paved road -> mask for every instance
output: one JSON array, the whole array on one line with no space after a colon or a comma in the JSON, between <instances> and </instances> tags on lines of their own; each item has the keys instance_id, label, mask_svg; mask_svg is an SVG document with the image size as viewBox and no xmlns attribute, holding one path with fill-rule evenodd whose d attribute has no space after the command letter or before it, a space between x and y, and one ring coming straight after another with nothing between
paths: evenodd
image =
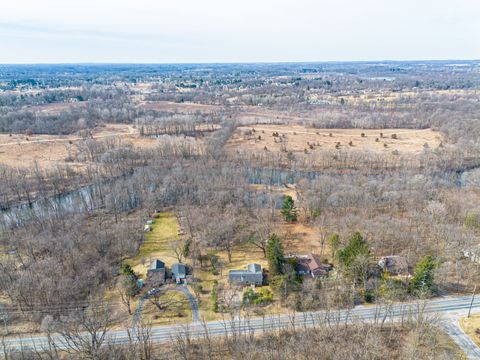
<instances>
[{"instance_id":1,"label":"paved road","mask_svg":"<svg viewBox=\"0 0 480 360\"><path fill-rule=\"evenodd\" d=\"M451 319L442 321L442 326L445 331L457 344L464 352L466 356L470 359L480 359L480 349L471 339L461 328L457 319Z\"/></svg>"},{"instance_id":2,"label":"paved road","mask_svg":"<svg viewBox=\"0 0 480 360\"><path fill-rule=\"evenodd\" d=\"M327 322L333 325L347 324L356 321L363 321L377 323L402 322L416 316L421 312L432 317L439 315L443 319L441 324L471 359L478 359L478 349L468 336L464 334L452 320L466 315L471 301L471 296L460 296L458 297L449 297L428 301L423 304L403 303L387 307L381 306L358 306L352 309L329 312L322 311L305 313L297 313L293 315L282 315L248 319L242 318L235 321L215 321L202 323L193 323L187 326L178 325L170 326L161 326L152 328L151 339L156 342L168 342L177 336L181 336L187 332L191 338L204 336L206 331L211 336L222 336L236 333L261 334L280 329L286 329L294 327L310 327ZM43 336L24 338L13 338L5 340L5 345L8 349L17 350L24 348L42 349L48 347L47 338ZM128 343L128 335L126 330L117 330L109 333L108 341L112 343ZM61 350L65 345L60 336L54 336L53 339ZM476 311L480 311L480 299L476 298L472 308Z\"/></svg>"}]
</instances>

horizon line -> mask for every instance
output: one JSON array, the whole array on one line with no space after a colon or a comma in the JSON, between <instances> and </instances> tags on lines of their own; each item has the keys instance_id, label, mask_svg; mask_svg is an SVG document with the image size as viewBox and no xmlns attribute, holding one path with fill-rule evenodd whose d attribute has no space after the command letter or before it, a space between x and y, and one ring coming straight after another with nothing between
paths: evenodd
<instances>
[{"instance_id":1,"label":"horizon line","mask_svg":"<svg viewBox=\"0 0 480 360\"><path fill-rule=\"evenodd\" d=\"M7 63L0 62L0 66L21 66L58 65L214 65L257 64L324 64L347 63L399 63L428 62L480 62L480 58L465 59L457 58L447 58L443 59L406 59L402 60L396 59L381 59L359 60L316 60L274 61L237 61L201 62L203 61L195 62L145 62L141 61L135 62L98 61L62 62L33 62L29 63L23 62L5 62Z\"/></svg>"}]
</instances>

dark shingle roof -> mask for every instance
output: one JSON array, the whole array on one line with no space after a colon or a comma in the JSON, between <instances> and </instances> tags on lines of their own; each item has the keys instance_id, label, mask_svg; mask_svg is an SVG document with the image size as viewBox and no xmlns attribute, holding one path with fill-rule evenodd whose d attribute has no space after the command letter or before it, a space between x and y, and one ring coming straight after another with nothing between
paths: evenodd
<instances>
[{"instance_id":1,"label":"dark shingle roof","mask_svg":"<svg viewBox=\"0 0 480 360\"><path fill-rule=\"evenodd\" d=\"M165 263L158 259L157 259L153 261L150 267L150 270L163 269L165 268Z\"/></svg>"}]
</instances>

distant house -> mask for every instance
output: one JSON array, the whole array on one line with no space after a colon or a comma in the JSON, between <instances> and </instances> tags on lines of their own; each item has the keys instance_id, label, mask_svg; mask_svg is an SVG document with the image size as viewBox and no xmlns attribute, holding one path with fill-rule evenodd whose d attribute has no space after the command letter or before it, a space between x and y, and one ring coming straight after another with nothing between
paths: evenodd
<instances>
[{"instance_id":1,"label":"distant house","mask_svg":"<svg viewBox=\"0 0 480 360\"><path fill-rule=\"evenodd\" d=\"M165 283L165 275L166 271L165 267L165 263L157 259L153 261L148 271L147 272L147 280L148 284L155 287L155 286L159 286Z\"/></svg>"},{"instance_id":2,"label":"distant house","mask_svg":"<svg viewBox=\"0 0 480 360\"><path fill-rule=\"evenodd\" d=\"M233 270L229 271L228 279L230 283L234 284L247 285L262 285L263 281L263 274L261 265L257 264L249 264L245 270Z\"/></svg>"},{"instance_id":3,"label":"distant house","mask_svg":"<svg viewBox=\"0 0 480 360\"><path fill-rule=\"evenodd\" d=\"M319 258L319 257L311 253L306 255L295 255L291 257L295 260L296 264L295 271L300 275L304 276L308 275L314 277L322 277L327 276L332 269L332 265L326 263L322 263Z\"/></svg>"},{"instance_id":4,"label":"distant house","mask_svg":"<svg viewBox=\"0 0 480 360\"><path fill-rule=\"evenodd\" d=\"M468 250L464 250L463 252L463 256L466 258L468 258L473 262L480 263L480 245L478 245L473 247Z\"/></svg>"},{"instance_id":5,"label":"distant house","mask_svg":"<svg viewBox=\"0 0 480 360\"><path fill-rule=\"evenodd\" d=\"M399 275L408 273L408 265L407 261L405 257L396 255L388 256L383 257L379 260L378 265L381 269L391 275Z\"/></svg>"},{"instance_id":6,"label":"distant house","mask_svg":"<svg viewBox=\"0 0 480 360\"><path fill-rule=\"evenodd\" d=\"M180 283L184 281L186 278L186 267L185 265L180 263L175 263L177 264L173 264L171 269L172 273L172 279L173 279L177 282L175 283Z\"/></svg>"}]
</instances>

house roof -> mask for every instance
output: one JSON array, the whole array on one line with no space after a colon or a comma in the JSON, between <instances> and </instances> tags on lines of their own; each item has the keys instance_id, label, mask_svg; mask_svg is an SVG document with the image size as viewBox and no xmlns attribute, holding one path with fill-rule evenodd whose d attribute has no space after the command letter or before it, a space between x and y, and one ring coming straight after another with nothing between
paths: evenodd
<instances>
[{"instance_id":1,"label":"house roof","mask_svg":"<svg viewBox=\"0 0 480 360\"><path fill-rule=\"evenodd\" d=\"M300 256L296 256L295 258L297 262L297 266L301 269L310 271L314 275L320 276L327 275L331 269L331 265L329 264L322 263L318 257L311 253L306 255Z\"/></svg>"},{"instance_id":2,"label":"house roof","mask_svg":"<svg viewBox=\"0 0 480 360\"><path fill-rule=\"evenodd\" d=\"M249 271L253 273L257 273L262 271L261 265L259 264L250 264L247 266L248 270Z\"/></svg>"},{"instance_id":3,"label":"house roof","mask_svg":"<svg viewBox=\"0 0 480 360\"><path fill-rule=\"evenodd\" d=\"M177 275L185 275L186 273L186 267L184 264L178 263L176 263L172 265L172 272Z\"/></svg>"},{"instance_id":4,"label":"house roof","mask_svg":"<svg viewBox=\"0 0 480 360\"><path fill-rule=\"evenodd\" d=\"M163 269L165 268L165 263L158 259L156 259L151 263L150 270L154 270Z\"/></svg>"},{"instance_id":5,"label":"house roof","mask_svg":"<svg viewBox=\"0 0 480 360\"><path fill-rule=\"evenodd\" d=\"M382 258L379 262L379 265L382 269L390 271L404 271L408 269L408 265L407 260L405 257L396 255L391 255L393 256L386 256Z\"/></svg>"},{"instance_id":6,"label":"house roof","mask_svg":"<svg viewBox=\"0 0 480 360\"><path fill-rule=\"evenodd\" d=\"M247 267L247 269L239 270L230 270L229 273L231 275L240 275L244 274L248 275L251 274L257 274L262 273L262 270L261 265L257 264L249 264Z\"/></svg>"}]
</instances>

